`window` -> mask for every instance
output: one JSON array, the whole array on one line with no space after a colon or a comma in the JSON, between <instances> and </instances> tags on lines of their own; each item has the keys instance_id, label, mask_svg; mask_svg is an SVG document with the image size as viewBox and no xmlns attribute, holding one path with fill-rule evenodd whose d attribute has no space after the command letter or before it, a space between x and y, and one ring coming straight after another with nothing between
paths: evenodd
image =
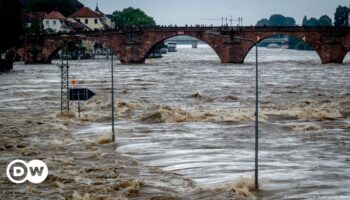
<instances>
[{"instance_id":1,"label":"window","mask_svg":"<svg viewBox=\"0 0 350 200\"><path fill-rule=\"evenodd\" d=\"M88 24L88 19L85 19L85 24Z\"/></svg>"},{"instance_id":2,"label":"window","mask_svg":"<svg viewBox=\"0 0 350 200\"><path fill-rule=\"evenodd\" d=\"M49 24L49 21L45 21L45 23L48 27Z\"/></svg>"},{"instance_id":3,"label":"window","mask_svg":"<svg viewBox=\"0 0 350 200\"><path fill-rule=\"evenodd\" d=\"M56 26L56 20L54 20L53 23L54 26Z\"/></svg>"},{"instance_id":4,"label":"window","mask_svg":"<svg viewBox=\"0 0 350 200\"><path fill-rule=\"evenodd\" d=\"M97 24L98 23L98 19L94 19L95 24Z\"/></svg>"}]
</instances>

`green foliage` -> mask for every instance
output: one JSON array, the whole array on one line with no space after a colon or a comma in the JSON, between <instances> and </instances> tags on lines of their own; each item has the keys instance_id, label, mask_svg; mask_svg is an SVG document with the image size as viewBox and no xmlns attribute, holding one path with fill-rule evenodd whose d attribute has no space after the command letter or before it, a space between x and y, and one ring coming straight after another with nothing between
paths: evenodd
<instances>
[{"instance_id":1,"label":"green foliage","mask_svg":"<svg viewBox=\"0 0 350 200\"><path fill-rule=\"evenodd\" d=\"M337 26L347 26L348 20L348 14L350 11L350 9L348 7L344 6L345 7L341 6L338 6L338 9L337 7L334 19L334 25Z\"/></svg>"},{"instance_id":2,"label":"green foliage","mask_svg":"<svg viewBox=\"0 0 350 200\"><path fill-rule=\"evenodd\" d=\"M285 20L285 25L288 26L296 26L296 22L294 18L290 17L286 17Z\"/></svg>"},{"instance_id":3,"label":"green foliage","mask_svg":"<svg viewBox=\"0 0 350 200\"><path fill-rule=\"evenodd\" d=\"M30 0L28 3L27 7L24 8L24 12L28 13L29 12L45 12L58 11L62 13L63 15L67 16L73 13L77 10L83 6L78 2L74 0Z\"/></svg>"},{"instance_id":4,"label":"green foliage","mask_svg":"<svg viewBox=\"0 0 350 200\"><path fill-rule=\"evenodd\" d=\"M268 26L286 26L286 19L283 15L277 14L273 14L275 15L270 16Z\"/></svg>"},{"instance_id":5,"label":"green foliage","mask_svg":"<svg viewBox=\"0 0 350 200\"><path fill-rule=\"evenodd\" d=\"M260 20L259 20L256 25L257 26L268 26L269 20L265 18L264 18Z\"/></svg>"},{"instance_id":6,"label":"green foliage","mask_svg":"<svg viewBox=\"0 0 350 200\"><path fill-rule=\"evenodd\" d=\"M325 15L324 15L320 17L318 21L318 24L321 26L332 26L332 20L329 16Z\"/></svg>"},{"instance_id":7,"label":"green foliage","mask_svg":"<svg viewBox=\"0 0 350 200\"><path fill-rule=\"evenodd\" d=\"M302 26L306 26L306 25L308 21L307 16L304 16L302 23Z\"/></svg>"},{"instance_id":8,"label":"green foliage","mask_svg":"<svg viewBox=\"0 0 350 200\"><path fill-rule=\"evenodd\" d=\"M275 14L271 16L270 16L268 24L268 26L295 26L296 24L295 19L290 17L286 17L280 14Z\"/></svg>"},{"instance_id":9,"label":"green foliage","mask_svg":"<svg viewBox=\"0 0 350 200\"><path fill-rule=\"evenodd\" d=\"M275 15L271 15L269 19L264 18L258 21L256 25L257 26L295 26L296 24L296 22L294 18L290 17L286 17L280 14L273 14Z\"/></svg>"},{"instance_id":10,"label":"green foliage","mask_svg":"<svg viewBox=\"0 0 350 200\"><path fill-rule=\"evenodd\" d=\"M21 20L20 15L21 17L21 8L20 3L16 0L1 0L0 3L0 23L2 27L0 30L0 53L2 53L8 49L14 46L18 43L21 33L22 29Z\"/></svg>"},{"instance_id":11,"label":"green foliage","mask_svg":"<svg viewBox=\"0 0 350 200\"><path fill-rule=\"evenodd\" d=\"M302 23L303 26L308 26L312 27L319 26L332 26L332 20L329 16L325 15L321 16L319 19L313 18L307 19L307 17L305 16Z\"/></svg>"},{"instance_id":12,"label":"green foliage","mask_svg":"<svg viewBox=\"0 0 350 200\"><path fill-rule=\"evenodd\" d=\"M315 18L311 18L306 22L305 26L311 26L312 27L319 26L319 23L317 19Z\"/></svg>"},{"instance_id":13,"label":"green foliage","mask_svg":"<svg viewBox=\"0 0 350 200\"><path fill-rule=\"evenodd\" d=\"M141 26L155 26L156 24L155 20L151 17L147 15L144 11L130 7L120 11L115 11L113 14L113 20L117 28L118 27L122 27Z\"/></svg>"}]
</instances>

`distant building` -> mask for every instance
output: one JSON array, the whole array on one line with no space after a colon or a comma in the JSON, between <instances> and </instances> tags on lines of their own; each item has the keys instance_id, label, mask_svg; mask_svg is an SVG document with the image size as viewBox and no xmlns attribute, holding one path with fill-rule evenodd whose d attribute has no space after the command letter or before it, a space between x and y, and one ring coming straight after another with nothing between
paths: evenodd
<instances>
[{"instance_id":1,"label":"distant building","mask_svg":"<svg viewBox=\"0 0 350 200\"><path fill-rule=\"evenodd\" d=\"M113 28L113 25L110 18L108 17L103 13L99 11L98 7L95 9L98 11L94 11L87 7L83 7L67 18L71 22L80 23L82 24L91 30L104 30Z\"/></svg>"},{"instance_id":2,"label":"distant building","mask_svg":"<svg viewBox=\"0 0 350 200\"><path fill-rule=\"evenodd\" d=\"M49 33L67 32L71 32L73 30L72 25L72 23L67 20L60 12L56 11L52 11L44 17L43 22L43 26L45 31Z\"/></svg>"},{"instance_id":3,"label":"distant building","mask_svg":"<svg viewBox=\"0 0 350 200\"><path fill-rule=\"evenodd\" d=\"M103 24L105 25L105 29L109 29L113 28L111 29L115 28L114 22L112 21L113 17L114 16L105 14L99 10L98 5L97 5L95 9L95 12L99 14Z\"/></svg>"}]
</instances>

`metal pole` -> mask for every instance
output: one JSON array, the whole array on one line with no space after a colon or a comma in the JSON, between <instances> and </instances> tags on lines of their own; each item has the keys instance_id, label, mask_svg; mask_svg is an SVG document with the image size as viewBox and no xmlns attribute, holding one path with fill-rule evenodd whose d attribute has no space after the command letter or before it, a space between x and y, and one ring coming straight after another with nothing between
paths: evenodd
<instances>
[{"instance_id":1,"label":"metal pole","mask_svg":"<svg viewBox=\"0 0 350 200\"><path fill-rule=\"evenodd\" d=\"M115 130L114 125L115 127L114 121L115 123L114 114L114 108L115 110L114 105L114 75L113 58L113 54L111 50L111 87L112 85L111 93L112 115L112 139L114 143L115 141Z\"/></svg>"},{"instance_id":2,"label":"metal pole","mask_svg":"<svg viewBox=\"0 0 350 200\"><path fill-rule=\"evenodd\" d=\"M258 108L259 100L259 96L258 73L258 43L256 43L256 107L255 118L256 116L255 125L255 187L258 191L259 188L258 181L258 148L259 130L259 112Z\"/></svg>"},{"instance_id":3,"label":"metal pole","mask_svg":"<svg viewBox=\"0 0 350 200\"><path fill-rule=\"evenodd\" d=\"M80 90L78 90L78 114L80 119L80 110L81 112L80 107Z\"/></svg>"}]
</instances>

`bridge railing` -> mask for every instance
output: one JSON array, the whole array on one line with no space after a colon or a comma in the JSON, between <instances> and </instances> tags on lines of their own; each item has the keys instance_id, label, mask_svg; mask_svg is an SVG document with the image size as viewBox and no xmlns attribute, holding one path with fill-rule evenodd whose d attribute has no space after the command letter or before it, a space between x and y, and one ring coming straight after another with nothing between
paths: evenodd
<instances>
[{"instance_id":1,"label":"bridge railing","mask_svg":"<svg viewBox=\"0 0 350 200\"><path fill-rule=\"evenodd\" d=\"M135 32L150 31L200 31L213 30L225 32L230 31L238 32L241 31L251 31L262 32L266 31L287 32L287 31L291 32L302 31L300 32L334 31L350 31L350 27L345 27L323 26L312 27L304 26L165 26L143 27L118 27L114 29L103 30L83 31L75 31L67 33L42 34L38 35L26 35L25 38L31 40L48 38L57 39L62 38L62 35L66 35L72 37L75 35L83 34L92 35L104 34L117 33L132 32L137 31Z\"/></svg>"}]
</instances>

